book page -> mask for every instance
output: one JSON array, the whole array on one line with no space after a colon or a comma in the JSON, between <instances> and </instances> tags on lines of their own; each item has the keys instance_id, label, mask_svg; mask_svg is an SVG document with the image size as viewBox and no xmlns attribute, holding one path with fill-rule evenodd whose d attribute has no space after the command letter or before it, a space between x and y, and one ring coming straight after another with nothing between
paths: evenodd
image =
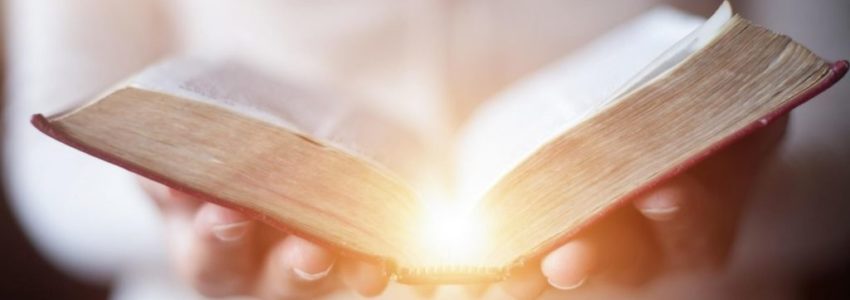
<instances>
[{"instance_id":1,"label":"book page","mask_svg":"<svg viewBox=\"0 0 850 300\"><path fill-rule=\"evenodd\" d=\"M481 107L462 128L456 152L456 159L459 197L470 208L503 176L550 139L574 125L611 102L617 96L663 72L703 45L732 14L728 4L724 5L710 22L705 22L703 18L687 14L668 7L656 8L622 25L577 51L508 89Z\"/></svg>"},{"instance_id":2,"label":"book page","mask_svg":"<svg viewBox=\"0 0 850 300\"><path fill-rule=\"evenodd\" d=\"M365 104L364 100L340 95L324 88L314 86L283 77L263 66L243 60L227 59L210 60L194 58L172 58L147 69L131 79L129 84L143 89L157 91L221 107L297 133L323 144L332 146L386 168L415 185L434 177L433 173L440 172L435 166L438 159L430 142L425 140L425 133L402 120L380 112ZM407 159L413 154L421 159L414 161ZM428 161L428 164L414 163L418 161Z\"/></svg>"},{"instance_id":3,"label":"book page","mask_svg":"<svg viewBox=\"0 0 850 300\"><path fill-rule=\"evenodd\" d=\"M502 178L486 194L474 211L493 224L488 230L496 244L489 255L494 262L519 262L543 254L606 215L617 213L619 207L640 194L678 175L747 135L763 127L832 83L842 74L846 65L842 63L835 68L804 47L787 37L751 23L737 16L730 19L707 45L655 78L605 105L601 109L546 143Z\"/></svg>"}]
</instances>

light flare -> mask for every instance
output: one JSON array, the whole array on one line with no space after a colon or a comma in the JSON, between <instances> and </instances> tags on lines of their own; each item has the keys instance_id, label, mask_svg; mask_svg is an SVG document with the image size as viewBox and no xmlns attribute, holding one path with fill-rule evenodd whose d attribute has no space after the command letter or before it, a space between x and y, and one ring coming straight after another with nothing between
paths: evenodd
<instances>
[{"instance_id":1,"label":"light flare","mask_svg":"<svg viewBox=\"0 0 850 300\"><path fill-rule=\"evenodd\" d=\"M487 227L483 219L462 203L441 200L426 202L421 235L422 246L428 260L427 265L479 265L483 259L482 255L488 244L486 232Z\"/></svg>"}]
</instances>

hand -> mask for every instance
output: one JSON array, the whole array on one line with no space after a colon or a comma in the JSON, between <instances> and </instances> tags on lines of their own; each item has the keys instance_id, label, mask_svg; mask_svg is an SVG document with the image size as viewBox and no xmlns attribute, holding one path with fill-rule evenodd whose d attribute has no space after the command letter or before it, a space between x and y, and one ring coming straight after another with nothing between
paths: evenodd
<instances>
[{"instance_id":1,"label":"hand","mask_svg":"<svg viewBox=\"0 0 850 300\"><path fill-rule=\"evenodd\" d=\"M570 291L581 287L591 288L592 283L622 284L631 287L650 280L655 276L671 272L705 272L723 267L735 236L739 214L763 163L782 138L787 124L787 118L783 118L723 150L695 166L688 171L637 197L631 205L619 209L570 241L550 252L537 263L531 264L500 285L505 292L517 298L534 298L548 288Z\"/></svg>"},{"instance_id":2,"label":"hand","mask_svg":"<svg viewBox=\"0 0 850 300\"><path fill-rule=\"evenodd\" d=\"M363 262L338 257L326 249L293 235L288 235L235 211L197 199L149 180L140 178L143 189L155 200L163 215L166 223L173 260L181 276L203 295L213 297L236 296L250 296L262 299L296 299L315 298L346 287L364 296L373 296L382 292L388 281L379 267Z\"/></svg>"}]
</instances>

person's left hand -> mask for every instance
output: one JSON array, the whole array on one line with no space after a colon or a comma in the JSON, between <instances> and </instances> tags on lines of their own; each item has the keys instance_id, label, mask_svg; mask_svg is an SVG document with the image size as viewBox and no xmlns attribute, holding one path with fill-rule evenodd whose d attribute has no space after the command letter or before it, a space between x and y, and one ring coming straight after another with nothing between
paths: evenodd
<instances>
[{"instance_id":1,"label":"person's left hand","mask_svg":"<svg viewBox=\"0 0 850 300\"><path fill-rule=\"evenodd\" d=\"M741 209L749 196L760 168L784 135L788 118L783 118L724 149L680 175L635 198L631 205L618 209L571 240L547 254L540 261L530 264L514 273L509 279L499 284L504 292L521 299L534 298L547 289L574 290L597 281L636 286L669 271L702 272L723 267L734 239Z\"/></svg>"}]
</instances>

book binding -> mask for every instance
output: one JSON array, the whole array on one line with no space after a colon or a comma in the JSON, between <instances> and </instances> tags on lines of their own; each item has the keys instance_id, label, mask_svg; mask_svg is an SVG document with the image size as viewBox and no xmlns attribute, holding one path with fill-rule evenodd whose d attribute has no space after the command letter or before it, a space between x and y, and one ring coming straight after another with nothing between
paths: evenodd
<instances>
[{"instance_id":1,"label":"book binding","mask_svg":"<svg viewBox=\"0 0 850 300\"><path fill-rule=\"evenodd\" d=\"M48 119L41 114L32 115L31 122L37 129L56 140L90 155L167 186L200 199L239 211L264 222L277 229L300 236L317 244L337 250L341 255L353 257L382 265L388 276L402 283L464 283L497 281L509 276L511 270L523 264L527 260L541 256L567 241L584 228L591 225L615 209L627 203L631 199L684 172L713 154L758 130L824 91L841 79L847 72L850 65L845 59L832 64L829 74L821 81L793 98L780 108L764 116L754 123L708 147L679 166L623 196L599 214L570 232L566 232L552 242L539 248L535 251L519 258L513 265L506 268L494 268L490 266L451 266L431 268L409 268L395 264L392 258L376 256L351 250L333 241L319 239L308 233L273 219L265 217L262 213L215 197L203 191L190 188L142 166L129 162L109 153L82 143L54 127Z\"/></svg>"}]
</instances>

